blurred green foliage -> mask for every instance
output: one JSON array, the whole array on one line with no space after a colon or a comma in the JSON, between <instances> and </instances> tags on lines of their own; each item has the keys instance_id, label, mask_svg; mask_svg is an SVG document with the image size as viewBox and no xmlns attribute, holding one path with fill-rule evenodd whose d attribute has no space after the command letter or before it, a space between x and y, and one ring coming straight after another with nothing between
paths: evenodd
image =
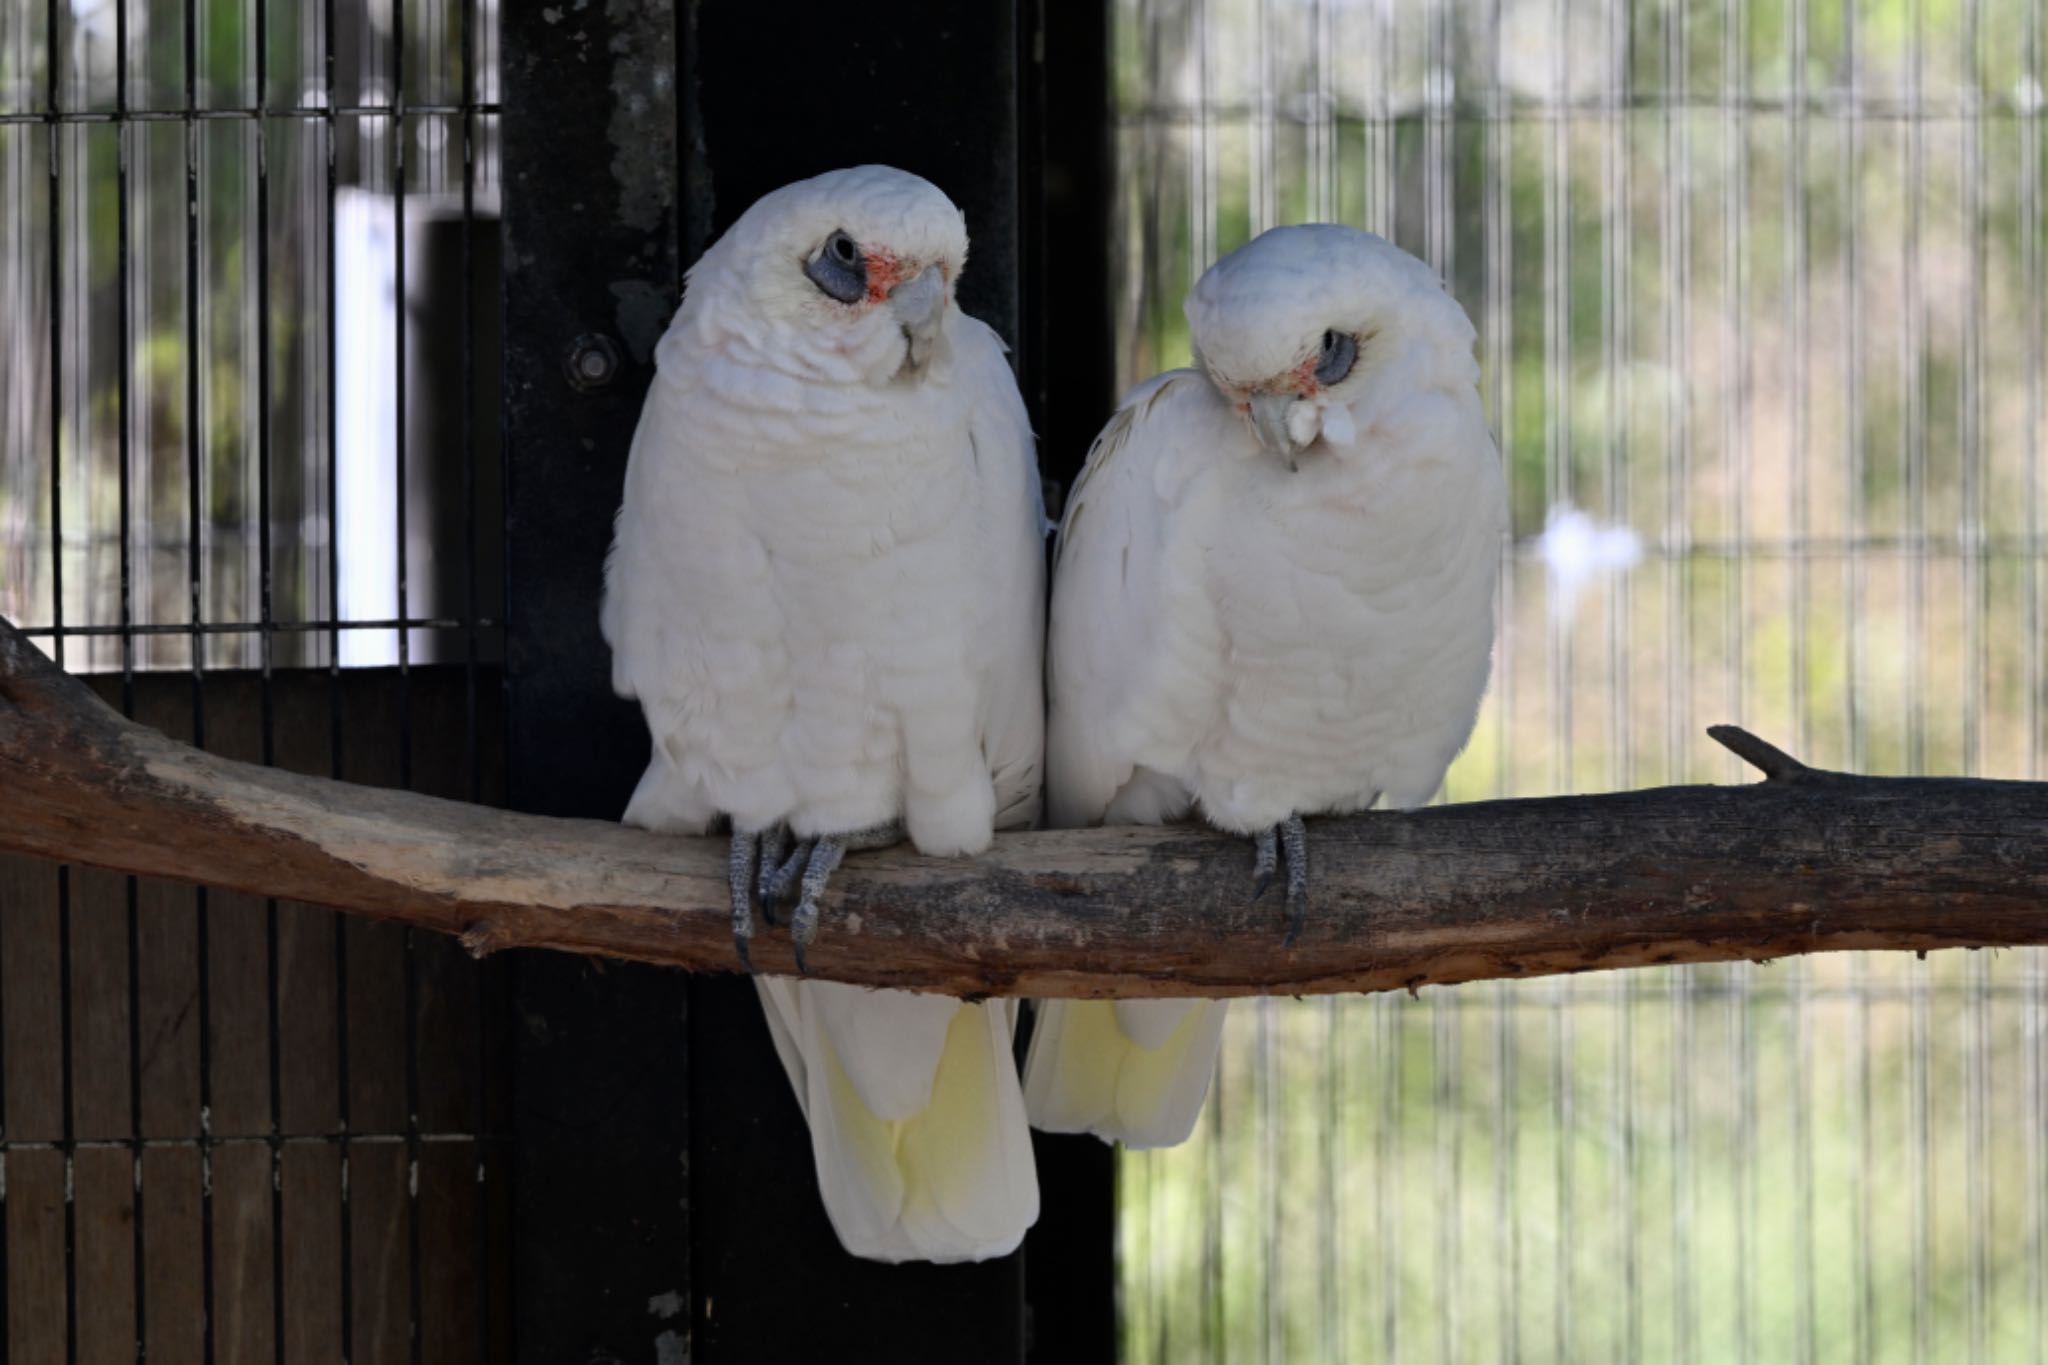
<instances>
[{"instance_id":1,"label":"blurred green foliage","mask_svg":"<svg viewBox=\"0 0 2048 1365\"><path fill-rule=\"evenodd\" d=\"M2036 0L1698 0L1471 4L1122 0L1116 11L1121 379L1188 362L1181 298L1203 266L1269 224L1323 216L1378 230L1438 266L1478 327L1482 385L1510 477L1513 526L1494 684L1472 742L1445 782L1448 800L1748 778L1701 732L1737 720L1821 764L1877 771L2048 775L2048 676L2040 630L2048 591L2048 413L2044 413L2044 14ZM1651 972L1376 998L1234 1006L1217 1100L1190 1145L1122 1158L1124 1351L1129 1360L2036 1360L2048 1335L2048 1095L2043 1082L2044 963L2026 952ZM1538 536L1558 503L1637 532L1642 561L1565 601L1546 568Z\"/></svg>"}]
</instances>

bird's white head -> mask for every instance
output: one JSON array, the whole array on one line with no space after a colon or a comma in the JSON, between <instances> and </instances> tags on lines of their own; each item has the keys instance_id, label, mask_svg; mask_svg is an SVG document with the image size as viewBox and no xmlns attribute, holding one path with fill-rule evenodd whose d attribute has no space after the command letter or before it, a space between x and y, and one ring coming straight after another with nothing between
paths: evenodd
<instances>
[{"instance_id":1,"label":"bird's white head","mask_svg":"<svg viewBox=\"0 0 2048 1365\"><path fill-rule=\"evenodd\" d=\"M687 307L714 330L744 342L754 359L807 378L884 383L920 378L946 351L955 289L968 252L964 216L942 191L921 177L887 166L868 165L829 172L776 189L750 206L692 269Z\"/></svg>"},{"instance_id":2,"label":"bird's white head","mask_svg":"<svg viewBox=\"0 0 2048 1365\"><path fill-rule=\"evenodd\" d=\"M1184 304L1198 360L1214 384L1249 422L1261 445L1294 468L1304 453L1319 445L1349 448L1384 400L1403 390L1450 381L1472 382L1476 377L1471 323L1428 265L1375 234L1339 225L1317 224L1272 228L1209 267Z\"/></svg>"}]
</instances>

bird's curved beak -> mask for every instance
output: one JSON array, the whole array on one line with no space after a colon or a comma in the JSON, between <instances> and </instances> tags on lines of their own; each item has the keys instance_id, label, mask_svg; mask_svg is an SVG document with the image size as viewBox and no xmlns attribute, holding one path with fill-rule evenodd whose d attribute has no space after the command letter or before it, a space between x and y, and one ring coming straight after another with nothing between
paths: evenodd
<instances>
[{"instance_id":1,"label":"bird's curved beak","mask_svg":"<svg viewBox=\"0 0 2048 1365\"><path fill-rule=\"evenodd\" d=\"M1297 394L1286 392L1255 392L1249 396L1249 415L1254 432L1262 447L1284 459L1291 471L1297 467L1297 458L1307 443L1296 440L1289 429L1288 416L1293 405L1300 400Z\"/></svg>"},{"instance_id":2,"label":"bird's curved beak","mask_svg":"<svg viewBox=\"0 0 2048 1365\"><path fill-rule=\"evenodd\" d=\"M927 267L915 277L892 288L887 297L888 305L909 344L907 363L911 371L920 370L929 358L936 340L945 304L945 279L942 271L937 265Z\"/></svg>"}]
</instances>

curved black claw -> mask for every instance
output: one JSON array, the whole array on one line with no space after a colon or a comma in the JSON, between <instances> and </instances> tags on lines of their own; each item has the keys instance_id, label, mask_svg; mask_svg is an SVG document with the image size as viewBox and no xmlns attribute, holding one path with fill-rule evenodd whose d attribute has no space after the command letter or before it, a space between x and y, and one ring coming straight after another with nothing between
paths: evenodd
<instances>
[{"instance_id":1,"label":"curved black claw","mask_svg":"<svg viewBox=\"0 0 2048 1365\"><path fill-rule=\"evenodd\" d=\"M754 971L750 957L750 944L754 929L751 906L760 836L735 830L730 839L728 871L732 929L735 950L743 969L750 973Z\"/></svg>"},{"instance_id":2,"label":"curved black claw","mask_svg":"<svg viewBox=\"0 0 2048 1365\"><path fill-rule=\"evenodd\" d=\"M798 973L807 975L806 950L817 934L819 919L819 899L846 853L891 847L905 837L902 823L894 821L835 835L824 836L800 846L785 865L777 871L774 880L778 896L786 896L789 883L796 882L800 891L790 924Z\"/></svg>"},{"instance_id":3,"label":"curved black claw","mask_svg":"<svg viewBox=\"0 0 2048 1365\"><path fill-rule=\"evenodd\" d=\"M1277 827L1262 831L1254 837L1255 859L1253 873L1253 888L1250 900L1255 903L1262 898L1275 879L1278 865Z\"/></svg>"},{"instance_id":4,"label":"curved black claw","mask_svg":"<svg viewBox=\"0 0 2048 1365\"><path fill-rule=\"evenodd\" d=\"M1309 861L1305 827L1300 815L1293 815L1276 827L1288 867L1286 894L1286 931L1283 938L1283 947L1292 948L1305 921L1308 907Z\"/></svg>"},{"instance_id":5,"label":"curved black claw","mask_svg":"<svg viewBox=\"0 0 2048 1365\"><path fill-rule=\"evenodd\" d=\"M816 840L796 841L785 859L781 853L787 841L787 830L783 829L771 845L764 840L764 855L760 870L760 895L764 914L771 924L778 923L773 914L775 909L788 904L814 851ZM774 857L771 862L766 852L772 846Z\"/></svg>"},{"instance_id":6,"label":"curved black claw","mask_svg":"<svg viewBox=\"0 0 2048 1365\"><path fill-rule=\"evenodd\" d=\"M795 957L800 975L807 975L806 950L817 934L819 911L818 901L832 873L842 860L847 847L838 838L827 836L816 840L801 879L801 892L790 923Z\"/></svg>"}]
</instances>

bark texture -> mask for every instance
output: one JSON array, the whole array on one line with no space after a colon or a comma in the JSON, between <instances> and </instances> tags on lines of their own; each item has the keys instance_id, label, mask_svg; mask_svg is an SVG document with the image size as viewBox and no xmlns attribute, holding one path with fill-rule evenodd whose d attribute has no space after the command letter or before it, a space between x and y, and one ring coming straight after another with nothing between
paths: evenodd
<instances>
[{"instance_id":1,"label":"bark texture","mask_svg":"<svg viewBox=\"0 0 2048 1365\"><path fill-rule=\"evenodd\" d=\"M1249 845L1195 826L1008 834L978 859L925 859L905 848L849 857L834 878L808 966L818 978L963 995L1151 996L1368 991L1667 963L1765 959L1819 951L2013 946L2048 942L2048 783L1858 777L1811 769L1744 731L1715 726L1713 736L1768 774L1759 784L1491 802L1310 822L1311 912L1297 943L1283 948L1280 895L1251 904ZM326 905L456 935L475 953L535 946L707 970L733 970L723 840L661 837L600 822L542 818L289 773L213 757L120 718L0 620L0 850ZM751 951L761 970L794 970L787 933L764 926Z\"/></svg>"}]
</instances>

